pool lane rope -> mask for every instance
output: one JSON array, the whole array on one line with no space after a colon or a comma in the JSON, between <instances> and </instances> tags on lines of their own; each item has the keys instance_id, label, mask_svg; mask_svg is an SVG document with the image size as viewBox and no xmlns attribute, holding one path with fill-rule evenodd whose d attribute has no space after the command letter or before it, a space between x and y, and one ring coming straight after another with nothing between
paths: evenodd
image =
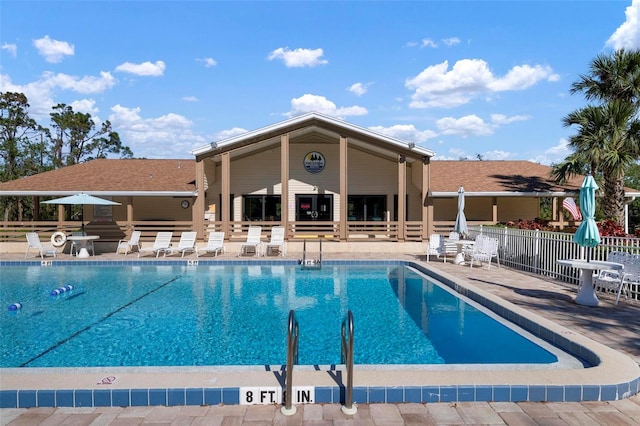
<instances>
[{"instance_id":1,"label":"pool lane rope","mask_svg":"<svg viewBox=\"0 0 640 426\"><path fill-rule=\"evenodd\" d=\"M139 301L181 278L183 276L178 276L145 293L133 300L120 307L101 318L77 331L66 337L47 349L36 355L20 365L18 367L26 367L31 363L76 337L77 336L92 328L116 314Z\"/></svg>"}]
</instances>

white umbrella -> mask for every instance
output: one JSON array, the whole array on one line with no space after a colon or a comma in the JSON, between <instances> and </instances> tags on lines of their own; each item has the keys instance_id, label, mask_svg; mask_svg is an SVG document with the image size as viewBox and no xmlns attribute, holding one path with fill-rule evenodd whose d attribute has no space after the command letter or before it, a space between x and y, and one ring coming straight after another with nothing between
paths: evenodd
<instances>
[{"instance_id":1,"label":"white umbrella","mask_svg":"<svg viewBox=\"0 0 640 426\"><path fill-rule=\"evenodd\" d=\"M454 231L461 235L467 235L468 231L467 223L464 211L465 204L464 195L464 189L461 185L458 191L458 211L454 228Z\"/></svg>"},{"instance_id":2,"label":"white umbrella","mask_svg":"<svg viewBox=\"0 0 640 426\"><path fill-rule=\"evenodd\" d=\"M82 230L84 234L84 222L83 218L84 214L84 205L120 205L120 203L93 196L89 194L83 193L77 194L61 198L49 200L41 202L43 204L53 204L76 205L83 205L81 216Z\"/></svg>"}]
</instances>

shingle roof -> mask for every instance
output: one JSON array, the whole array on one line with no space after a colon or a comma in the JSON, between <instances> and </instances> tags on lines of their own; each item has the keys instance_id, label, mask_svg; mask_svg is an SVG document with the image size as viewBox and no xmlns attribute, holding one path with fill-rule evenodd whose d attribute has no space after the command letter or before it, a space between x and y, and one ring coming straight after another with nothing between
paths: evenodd
<instances>
[{"instance_id":1,"label":"shingle roof","mask_svg":"<svg viewBox=\"0 0 640 426\"><path fill-rule=\"evenodd\" d=\"M579 191L584 176L575 176L565 185L557 185L550 176L551 167L527 161L432 161L430 173L431 191L436 197L440 193L455 193L462 184L466 194L479 193L519 192L522 193Z\"/></svg>"},{"instance_id":2,"label":"shingle roof","mask_svg":"<svg viewBox=\"0 0 640 426\"><path fill-rule=\"evenodd\" d=\"M182 159L99 159L42 173L8 182L0 183L0 191L33 191L50 193L52 195L73 192L91 192L95 193L124 192L140 193L149 192L193 193L195 189L195 161Z\"/></svg>"},{"instance_id":3,"label":"shingle roof","mask_svg":"<svg viewBox=\"0 0 640 426\"><path fill-rule=\"evenodd\" d=\"M25 191L47 193L51 195L80 192L106 193L183 192L193 193L195 189L195 160L117 159L100 159L0 184L0 191ZM576 176L566 185L560 186L554 183L550 177L550 167L527 161L431 161L431 191L435 196L456 193L460 185L464 186L466 195L488 193L521 193L578 191L583 179L583 176Z\"/></svg>"}]
</instances>

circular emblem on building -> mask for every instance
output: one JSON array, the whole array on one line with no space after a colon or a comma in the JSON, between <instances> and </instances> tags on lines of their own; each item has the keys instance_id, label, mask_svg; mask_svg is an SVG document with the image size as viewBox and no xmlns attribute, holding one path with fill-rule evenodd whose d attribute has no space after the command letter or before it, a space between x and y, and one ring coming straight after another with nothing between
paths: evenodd
<instances>
[{"instance_id":1,"label":"circular emblem on building","mask_svg":"<svg viewBox=\"0 0 640 426\"><path fill-rule=\"evenodd\" d=\"M324 169L325 165L325 160L324 156L320 152L313 151L306 154L303 161L304 167L308 172L313 173L319 173Z\"/></svg>"}]
</instances>

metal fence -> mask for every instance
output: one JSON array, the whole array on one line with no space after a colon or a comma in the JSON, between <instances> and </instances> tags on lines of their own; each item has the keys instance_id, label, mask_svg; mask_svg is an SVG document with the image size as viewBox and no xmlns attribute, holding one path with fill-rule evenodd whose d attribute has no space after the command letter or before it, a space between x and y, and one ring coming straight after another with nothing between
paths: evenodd
<instances>
[{"instance_id":1,"label":"metal fence","mask_svg":"<svg viewBox=\"0 0 640 426\"><path fill-rule=\"evenodd\" d=\"M640 254L640 239L627 237L603 237L601 242L596 248L585 248L573 242L573 234L558 232L534 230L526 230L492 226L481 225L469 227L469 233L472 238L480 234L499 239L499 249L500 263L514 269L547 277L552 279L575 284L579 283L579 270L558 264L557 259L568 259L589 258L595 260L607 260L608 254L613 251L620 251L635 254ZM640 301L640 285L631 285L630 289L631 297Z\"/></svg>"}]
</instances>

